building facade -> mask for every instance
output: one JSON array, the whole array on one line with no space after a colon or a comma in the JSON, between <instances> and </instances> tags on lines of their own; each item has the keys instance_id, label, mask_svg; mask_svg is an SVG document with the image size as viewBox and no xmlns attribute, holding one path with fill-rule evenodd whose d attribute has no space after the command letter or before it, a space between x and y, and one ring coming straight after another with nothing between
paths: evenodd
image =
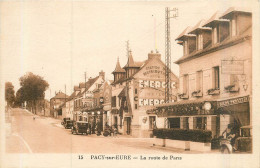
<instances>
[{"instance_id":1,"label":"building facade","mask_svg":"<svg viewBox=\"0 0 260 168\"><path fill-rule=\"evenodd\" d=\"M252 16L251 12L242 10L235 8L231 8L222 14L216 13L207 21L202 20L192 28L188 28L175 39L183 46L183 56L175 62L180 66L180 84L178 98L178 102L166 104L158 106L156 111L159 116L168 117L168 128L195 129L211 130L214 137L220 136L229 124L240 126L252 125L252 43Z\"/></svg>"},{"instance_id":2,"label":"building facade","mask_svg":"<svg viewBox=\"0 0 260 168\"><path fill-rule=\"evenodd\" d=\"M111 120L112 124L117 126L119 131L123 134L131 135L134 137L150 137L153 129L156 127L160 127L163 128L165 123L163 118L158 118L155 113L151 113L147 112L151 109L156 105L164 103L165 97L165 64L161 60L161 54L152 52L148 54L148 59L142 62L134 62L132 54L130 51L127 63L122 69L118 60L115 70L112 72L114 76L114 81L112 84ZM171 96L173 101L177 101L177 90L178 78L171 72L171 81L172 91Z\"/></svg>"},{"instance_id":3,"label":"building facade","mask_svg":"<svg viewBox=\"0 0 260 168\"><path fill-rule=\"evenodd\" d=\"M62 110L61 105L65 103L67 98L68 98L68 96L62 92L60 90L59 92L54 94L56 95L50 99L50 116L56 118L62 118Z\"/></svg>"}]
</instances>

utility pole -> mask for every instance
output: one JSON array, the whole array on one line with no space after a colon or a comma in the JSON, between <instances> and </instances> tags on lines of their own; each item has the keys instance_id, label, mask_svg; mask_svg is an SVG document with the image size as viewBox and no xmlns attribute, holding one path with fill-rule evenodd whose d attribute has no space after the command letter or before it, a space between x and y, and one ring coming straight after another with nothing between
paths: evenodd
<instances>
[{"instance_id":1,"label":"utility pole","mask_svg":"<svg viewBox=\"0 0 260 168\"><path fill-rule=\"evenodd\" d=\"M177 8L173 8L172 10L169 9L171 8L167 7L165 9L165 45L165 103L167 103L171 102L172 98L171 93L172 95L171 86L171 44L170 27L170 19L178 17L178 10ZM172 12L173 10L173 14L171 17L171 10Z\"/></svg>"},{"instance_id":2,"label":"utility pole","mask_svg":"<svg viewBox=\"0 0 260 168\"><path fill-rule=\"evenodd\" d=\"M66 107L66 83L65 85L65 109Z\"/></svg>"},{"instance_id":3,"label":"utility pole","mask_svg":"<svg viewBox=\"0 0 260 168\"><path fill-rule=\"evenodd\" d=\"M86 97L86 83L87 73L85 71L84 75L85 73L85 99Z\"/></svg>"}]
</instances>

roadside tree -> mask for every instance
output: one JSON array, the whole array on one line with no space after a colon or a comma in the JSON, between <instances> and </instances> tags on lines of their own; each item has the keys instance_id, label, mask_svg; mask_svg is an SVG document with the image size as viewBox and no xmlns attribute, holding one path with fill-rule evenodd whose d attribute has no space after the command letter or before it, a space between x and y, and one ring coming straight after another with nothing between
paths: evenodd
<instances>
[{"instance_id":1,"label":"roadside tree","mask_svg":"<svg viewBox=\"0 0 260 168\"><path fill-rule=\"evenodd\" d=\"M14 103L15 99L15 94L13 93L15 93L13 84L10 82L6 82L5 85L5 99L7 103L8 108L10 106L12 107Z\"/></svg>"},{"instance_id":2,"label":"roadside tree","mask_svg":"<svg viewBox=\"0 0 260 168\"><path fill-rule=\"evenodd\" d=\"M49 86L48 82L44 80L41 76L33 74L34 73L29 72L20 78L21 92L21 97L20 97L22 101L27 101L27 102L32 108L32 112L35 113L36 113L36 109L37 101L39 100L43 100L45 96L45 92Z\"/></svg>"}]
</instances>

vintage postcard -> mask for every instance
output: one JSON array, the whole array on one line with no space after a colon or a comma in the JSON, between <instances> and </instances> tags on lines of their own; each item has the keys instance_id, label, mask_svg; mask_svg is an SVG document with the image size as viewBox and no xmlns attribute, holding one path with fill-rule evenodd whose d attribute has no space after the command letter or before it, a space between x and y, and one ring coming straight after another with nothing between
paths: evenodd
<instances>
[{"instance_id":1,"label":"vintage postcard","mask_svg":"<svg viewBox=\"0 0 260 168\"><path fill-rule=\"evenodd\" d=\"M255 0L247 1L129 1L47 0L39 1L28 0L20 1L2 0L0 4L0 54L1 102L1 167L13 168L18 167L46 168L51 167L150 167L215 167L254 168L259 167L259 97L259 2Z\"/></svg>"}]
</instances>

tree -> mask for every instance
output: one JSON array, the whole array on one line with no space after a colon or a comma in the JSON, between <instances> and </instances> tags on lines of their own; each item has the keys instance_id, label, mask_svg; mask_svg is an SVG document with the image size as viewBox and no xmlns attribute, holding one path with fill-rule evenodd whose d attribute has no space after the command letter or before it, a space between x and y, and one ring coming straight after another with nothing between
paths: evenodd
<instances>
[{"instance_id":1,"label":"tree","mask_svg":"<svg viewBox=\"0 0 260 168\"><path fill-rule=\"evenodd\" d=\"M43 77L36 75L30 72L20 78L21 92L20 90L21 96L21 100L26 101L32 105L33 112L36 113L36 102L39 100L43 100L45 96L44 93L48 88L49 86L48 82L43 79Z\"/></svg>"},{"instance_id":2,"label":"tree","mask_svg":"<svg viewBox=\"0 0 260 168\"><path fill-rule=\"evenodd\" d=\"M23 95L23 89L21 86L21 88L17 90L14 104L15 107L20 107L22 104L23 103L25 102L25 99Z\"/></svg>"},{"instance_id":3,"label":"tree","mask_svg":"<svg viewBox=\"0 0 260 168\"><path fill-rule=\"evenodd\" d=\"M5 99L7 102L7 106L13 106L13 104L15 100L15 96L14 92L15 93L13 84L10 82L6 82L5 85Z\"/></svg>"}]
</instances>

